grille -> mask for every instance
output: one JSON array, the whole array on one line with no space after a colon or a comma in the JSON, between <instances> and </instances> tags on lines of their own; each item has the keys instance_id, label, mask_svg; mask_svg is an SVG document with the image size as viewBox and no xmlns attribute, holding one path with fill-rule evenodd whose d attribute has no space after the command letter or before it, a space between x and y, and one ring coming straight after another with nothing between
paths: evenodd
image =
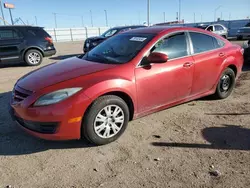
<instances>
[{"instance_id":1,"label":"grille","mask_svg":"<svg viewBox=\"0 0 250 188\"><path fill-rule=\"evenodd\" d=\"M16 116L14 116L14 117L19 124L24 127L32 131L39 132L37 133L49 134L53 134L55 133L58 126L58 123L56 122L38 122L28 121Z\"/></svg>"},{"instance_id":2,"label":"grille","mask_svg":"<svg viewBox=\"0 0 250 188\"><path fill-rule=\"evenodd\" d=\"M16 86L13 91L12 96L13 94L13 101L16 102L20 102L22 101L32 94L32 91L29 91L18 86Z\"/></svg>"}]
</instances>

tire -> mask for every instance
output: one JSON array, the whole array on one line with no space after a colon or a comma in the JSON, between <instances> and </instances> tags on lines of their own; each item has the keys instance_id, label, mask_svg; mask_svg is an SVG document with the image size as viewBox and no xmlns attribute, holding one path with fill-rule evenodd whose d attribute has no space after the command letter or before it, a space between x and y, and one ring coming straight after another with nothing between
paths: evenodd
<instances>
[{"instance_id":1,"label":"tire","mask_svg":"<svg viewBox=\"0 0 250 188\"><path fill-rule=\"evenodd\" d=\"M219 81L217 85L216 91L214 95L215 98L218 99L224 99L231 95L232 92L235 86L236 81L235 80L235 75L234 71L230 68L226 68L228 69L225 69L220 77Z\"/></svg>"},{"instance_id":2,"label":"tire","mask_svg":"<svg viewBox=\"0 0 250 188\"><path fill-rule=\"evenodd\" d=\"M25 53L25 55L24 59L27 65L32 66L37 66L41 64L43 59L43 56L40 51L33 49L29 50Z\"/></svg>"},{"instance_id":3,"label":"tire","mask_svg":"<svg viewBox=\"0 0 250 188\"><path fill-rule=\"evenodd\" d=\"M237 40L242 40L243 38L243 36L237 36Z\"/></svg>"},{"instance_id":4,"label":"tire","mask_svg":"<svg viewBox=\"0 0 250 188\"><path fill-rule=\"evenodd\" d=\"M82 135L90 142L95 145L102 145L107 144L116 140L122 135L126 128L128 124L129 118L129 110L128 106L123 99L117 96L113 95L107 95L98 98L90 107L83 118L82 129ZM109 115L106 112L104 108L109 112L113 112ZM114 113L117 109L120 113L114 114ZM110 116L110 118L106 117Z\"/></svg>"}]
</instances>

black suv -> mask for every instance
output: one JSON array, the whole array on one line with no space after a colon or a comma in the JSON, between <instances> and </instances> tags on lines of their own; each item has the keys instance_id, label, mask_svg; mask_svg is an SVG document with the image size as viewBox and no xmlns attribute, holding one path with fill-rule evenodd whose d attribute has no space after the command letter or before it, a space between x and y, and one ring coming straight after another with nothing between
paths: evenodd
<instances>
[{"instance_id":1,"label":"black suv","mask_svg":"<svg viewBox=\"0 0 250 188\"><path fill-rule=\"evenodd\" d=\"M96 37L91 37L86 39L83 48L83 50L85 53L89 51L93 48L98 45L105 40L119 33L120 33L133 29L144 27L147 27L143 25L135 25L133 26L125 26L115 27L108 30L101 35Z\"/></svg>"},{"instance_id":2,"label":"black suv","mask_svg":"<svg viewBox=\"0 0 250 188\"><path fill-rule=\"evenodd\" d=\"M56 53L51 36L41 27L27 26L0 26L0 62L26 62L27 65L34 66L40 65L42 61L43 57L51 56Z\"/></svg>"}]
</instances>

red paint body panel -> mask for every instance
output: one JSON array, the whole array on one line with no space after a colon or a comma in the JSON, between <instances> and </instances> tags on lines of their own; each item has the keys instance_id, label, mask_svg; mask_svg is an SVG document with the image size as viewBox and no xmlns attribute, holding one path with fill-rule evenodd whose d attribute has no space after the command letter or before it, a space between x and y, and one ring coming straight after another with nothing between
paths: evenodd
<instances>
[{"instance_id":1,"label":"red paint body panel","mask_svg":"<svg viewBox=\"0 0 250 188\"><path fill-rule=\"evenodd\" d=\"M17 82L17 86L33 92L31 95L18 104L10 103L15 112L15 115L23 119L38 122L60 122L55 134L43 134L28 130L24 128L29 133L41 138L53 140L78 139L81 137L81 122L68 123L69 119L79 117L83 117L87 109L92 102L100 96L112 92L122 92L128 95L132 100L134 107L134 113L133 117L136 118L191 100L214 93L221 73L229 66L235 66L237 69L237 77L240 75L243 62L243 57L240 51L240 47L233 45L229 42L221 37L209 32L193 28L182 28L151 27L129 31L128 33L153 33L157 35L138 53L136 57L126 64L116 65L105 64L87 61L77 58L72 58L44 67L25 76ZM149 66L140 67L138 64L156 42L163 37L177 31L193 31L202 32L221 39L225 44L225 47L208 52L192 55L186 57L170 60L166 63L158 64L152 64ZM79 87L83 88L81 91L65 100L56 104L40 107L33 107L34 102L43 95L57 90L71 87Z\"/></svg>"}]
</instances>

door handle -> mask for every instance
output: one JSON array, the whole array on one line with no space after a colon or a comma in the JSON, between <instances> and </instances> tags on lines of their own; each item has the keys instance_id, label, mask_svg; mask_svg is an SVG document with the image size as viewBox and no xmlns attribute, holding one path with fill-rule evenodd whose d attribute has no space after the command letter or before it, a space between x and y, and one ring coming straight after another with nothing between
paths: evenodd
<instances>
[{"instance_id":1,"label":"door handle","mask_svg":"<svg viewBox=\"0 0 250 188\"><path fill-rule=\"evenodd\" d=\"M219 57L224 57L225 55L225 53L219 53Z\"/></svg>"},{"instance_id":2,"label":"door handle","mask_svg":"<svg viewBox=\"0 0 250 188\"><path fill-rule=\"evenodd\" d=\"M187 62L183 64L183 67L188 68L192 66L194 64L191 62Z\"/></svg>"}]
</instances>

